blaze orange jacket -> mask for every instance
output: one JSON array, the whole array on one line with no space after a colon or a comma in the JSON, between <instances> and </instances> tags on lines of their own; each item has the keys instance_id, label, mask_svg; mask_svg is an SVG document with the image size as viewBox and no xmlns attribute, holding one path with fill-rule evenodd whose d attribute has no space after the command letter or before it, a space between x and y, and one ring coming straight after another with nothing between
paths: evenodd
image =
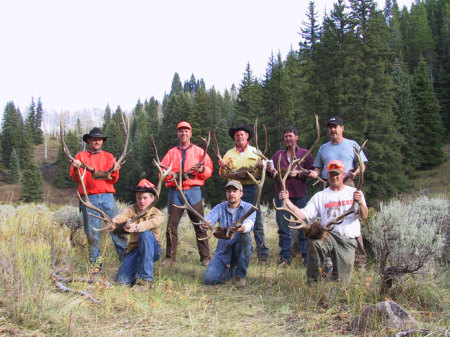
<instances>
[{"instance_id":1,"label":"blaze orange jacket","mask_svg":"<svg viewBox=\"0 0 450 337\"><path fill-rule=\"evenodd\" d=\"M97 153L92 153L88 151L79 152L75 157L75 159L79 160L88 166L93 168L98 171L107 171L112 168L115 162L115 158L111 153L104 151ZM109 193L115 193L116 191L113 184L117 182L119 178L119 171L111 172L112 180L96 180L92 178L92 174L88 171L86 171L84 179L85 184L88 195L92 194ZM79 184L78 191L82 197L84 196L77 170L73 165L71 165L70 172L70 176L75 182ZM80 167L80 173L83 175L84 169Z\"/></svg>"},{"instance_id":2,"label":"blaze orange jacket","mask_svg":"<svg viewBox=\"0 0 450 337\"><path fill-rule=\"evenodd\" d=\"M194 174L194 178L183 181L183 190L187 190L193 186L203 186L206 179L211 177L213 170L213 164L209 155L207 153L203 162L204 170L202 173L196 172ZM204 153L204 149L198 146L191 144L186 150L186 155L183 172L187 172L194 166L199 163ZM169 167L172 163L172 171L177 174L180 170L180 163L182 156L181 148L177 146L169 150L164 157L161 162L165 166ZM175 182L169 182L167 181L173 177L170 175L165 178L165 187L176 187Z\"/></svg>"}]
</instances>

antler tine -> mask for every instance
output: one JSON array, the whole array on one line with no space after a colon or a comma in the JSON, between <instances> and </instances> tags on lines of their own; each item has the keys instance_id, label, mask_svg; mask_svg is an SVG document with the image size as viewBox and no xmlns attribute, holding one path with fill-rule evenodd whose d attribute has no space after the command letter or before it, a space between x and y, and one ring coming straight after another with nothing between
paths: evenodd
<instances>
[{"instance_id":1,"label":"antler tine","mask_svg":"<svg viewBox=\"0 0 450 337\"><path fill-rule=\"evenodd\" d=\"M211 137L211 133L209 129L208 134L208 138L206 139L202 137L200 137L205 146L204 151L204 153L200 161L197 165L200 164L202 164L207 154L207 150L209 146Z\"/></svg>"},{"instance_id":2,"label":"antler tine","mask_svg":"<svg viewBox=\"0 0 450 337\"><path fill-rule=\"evenodd\" d=\"M127 153L127 151L129 140L130 128L130 124L128 116L126 118L127 123L125 120L123 112L121 112L121 116L122 122L123 127L126 138L125 139L124 148L121 155L117 161L118 164L121 165L126 156L131 152L131 148Z\"/></svg>"},{"instance_id":3,"label":"antler tine","mask_svg":"<svg viewBox=\"0 0 450 337\"><path fill-rule=\"evenodd\" d=\"M263 169L261 178L259 184L258 182L254 176L249 172L247 172L247 174L252 181L253 181L256 186L257 190L257 194L254 201L252 208L249 210L233 224L233 227L237 228L241 227L242 224L244 220L248 218L253 212L258 210L258 204L259 204L262 191L262 189L265 179L266 175L267 161L263 160ZM227 230L227 235L228 237L231 229L231 227L230 226Z\"/></svg>"},{"instance_id":4,"label":"antler tine","mask_svg":"<svg viewBox=\"0 0 450 337\"><path fill-rule=\"evenodd\" d=\"M75 159L71 154L65 142L64 136L64 132L65 126L63 113L61 113L60 118L60 134L61 142L63 149L63 151L71 162L73 162ZM93 174L95 173L95 169L92 168L88 166L82 162L82 163L81 167L87 170Z\"/></svg>"},{"instance_id":5,"label":"antler tine","mask_svg":"<svg viewBox=\"0 0 450 337\"><path fill-rule=\"evenodd\" d=\"M80 181L86 201L84 201L78 191L77 192L78 197L80 201L84 206L93 210L101 214L101 217L93 214L91 213L87 213L90 215L100 219L106 222L108 225L102 228L97 229L93 227L93 230L97 231L101 231L109 228L111 223L112 223L112 219L102 210L94 205L92 203L89 199L84 181L84 176L86 171L85 170L82 176L79 168L77 168L78 175L80 179Z\"/></svg>"},{"instance_id":6,"label":"antler tine","mask_svg":"<svg viewBox=\"0 0 450 337\"><path fill-rule=\"evenodd\" d=\"M182 185L182 176L180 173L178 179L180 180L175 179L174 182L183 200L184 204L180 206L181 205L171 204L174 206L180 209L184 209L196 215L201 221L204 225L206 225L213 231L213 233L205 238L199 239L197 240L205 240L211 236L214 232L216 229L214 226L210 225L208 221L197 211L190 205L185 196L183 192ZM181 160L180 162L180 168L181 166Z\"/></svg>"},{"instance_id":7,"label":"antler tine","mask_svg":"<svg viewBox=\"0 0 450 337\"><path fill-rule=\"evenodd\" d=\"M255 143L256 150L256 154L263 158L263 159L268 160L268 158L260 151L258 143L257 124L258 126L258 116L255 121L254 127ZM267 148L267 130L264 125L264 127L266 132L266 147L265 152Z\"/></svg>"},{"instance_id":8,"label":"antler tine","mask_svg":"<svg viewBox=\"0 0 450 337\"><path fill-rule=\"evenodd\" d=\"M69 159L69 160L74 161L75 159L70 153L65 142L64 135L64 131L65 125L64 120L63 113L61 113L60 118L60 134L61 142L63 149L64 152Z\"/></svg>"}]
</instances>

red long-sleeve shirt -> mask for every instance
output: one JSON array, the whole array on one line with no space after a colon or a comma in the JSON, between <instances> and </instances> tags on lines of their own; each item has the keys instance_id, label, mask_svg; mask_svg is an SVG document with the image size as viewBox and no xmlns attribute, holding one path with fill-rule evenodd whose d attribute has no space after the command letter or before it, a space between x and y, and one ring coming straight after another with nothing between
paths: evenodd
<instances>
[{"instance_id":1,"label":"red long-sleeve shirt","mask_svg":"<svg viewBox=\"0 0 450 337\"><path fill-rule=\"evenodd\" d=\"M97 171L107 171L113 167L115 163L115 158L111 153L104 151L97 153L92 153L88 151L79 152L75 157L75 159L79 160L88 166L93 168ZM92 194L109 193L115 193L116 191L113 184L117 182L119 178L119 171L111 172L112 180L96 180L92 178L92 174L88 171L87 171L84 178L86 188L88 195ZM79 184L78 190L80 195L84 196L77 170L72 164L69 172L71 177L75 182ZM83 175L84 169L80 167L80 173Z\"/></svg>"},{"instance_id":2,"label":"red long-sleeve shirt","mask_svg":"<svg viewBox=\"0 0 450 337\"><path fill-rule=\"evenodd\" d=\"M194 174L194 178L183 181L183 190L187 190L193 186L203 186L206 179L211 177L213 170L213 164L209 155L207 153L203 162L204 170L202 173L196 172ZM191 144L186 150L186 156L183 168L183 172L187 172L200 161L204 153L204 149L198 146ZM164 157L161 162L165 166L172 164L172 171L176 173L180 172L180 163L182 156L181 148L177 146L169 150ZM165 178L165 187L175 187L175 181L168 182L166 181L172 177L171 175Z\"/></svg>"}]
</instances>

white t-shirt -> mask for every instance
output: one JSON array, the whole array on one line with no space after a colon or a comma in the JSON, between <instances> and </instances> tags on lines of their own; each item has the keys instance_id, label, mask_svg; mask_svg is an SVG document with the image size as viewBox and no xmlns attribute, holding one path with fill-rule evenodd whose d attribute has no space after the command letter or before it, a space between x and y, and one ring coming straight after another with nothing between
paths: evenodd
<instances>
[{"instance_id":1,"label":"white t-shirt","mask_svg":"<svg viewBox=\"0 0 450 337\"><path fill-rule=\"evenodd\" d=\"M329 220L342 214L353 206L353 194L356 188L351 187L344 185L344 189L337 191L333 191L329 187L320 192L316 193L302 210L307 219L311 223L320 215L322 225L326 224ZM332 232L339 234L346 238L355 238L361 235L360 224L357 214L353 213L345 218L341 224L336 224ZM365 206L365 200L363 195L363 203Z\"/></svg>"}]
</instances>

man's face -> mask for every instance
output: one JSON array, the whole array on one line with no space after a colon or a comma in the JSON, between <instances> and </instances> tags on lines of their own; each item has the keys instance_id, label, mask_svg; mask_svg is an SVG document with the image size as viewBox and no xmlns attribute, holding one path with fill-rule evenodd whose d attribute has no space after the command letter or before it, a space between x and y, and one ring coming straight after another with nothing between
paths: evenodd
<instances>
[{"instance_id":1,"label":"man's face","mask_svg":"<svg viewBox=\"0 0 450 337\"><path fill-rule=\"evenodd\" d=\"M92 137L88 137L87 140L87 141L89 145L89 149L94 152L98 152L101 148L103 144L103 138Z\"/></svg>"},{"instance_id":2,"label":"man's face","mask_svg":"<svg viewBox=\"0 0 450 337\"><path fill-rule=\"evenodd\" d=\"M152 193L146 192L136 192L136 202L140 211L141 211L148 207L154 199L154 195Z\"/></svg>"},{"instance_id":3,"label":"man's face","mask_svg":"<svg viewBox=\"0 0 450 337\"><path fill-rule=\"evenodd\" d=\"M226 189L226 197L229 204L234 206L239 205L243 194L243 192L231 186Z\"/></svg>"},{"instance_id":4,"label":"man's face","mask_svg":"<svg viewBox=\"0 0 450 337\"><path fill-rule=\"evenodd\" d=\"M328 127L330 139L332 143L339 143L343 138L344 126L332 124L331 123Z\"/></svg>"},{"instance_id":5,"label":"man's face","mask_svg":"<svg viewBox=\"0 0 450 337\"><path fill-rule=\"evenodd\" d=\"M329 172L328 175L328 180L332 189L337 189L339 190L344 184L344 179L345 175L342 173L333 172Z\"/></svg>"},{"instance_id":6,"label":"man's face","mask_svg":"<svg viewBox=\"0 0 450 337\"><path fill-rule=\"evenodd\" d=\"M242 130L239 130L234 133L234 137L235 143L237 146L242 147L246 145L248 141L249 135L246 131Z\"/></svg>"},{"instance_id":7,"label":"man's face","mask_svg":"<svg viewBox=\"0 0 450 337\"><path fill-rule=\"evenodd\" d=\"M192 136L192 131L188 128L181 128L177 130L177 135L178 139L181 144L190 143L190 140Z\"/></svg>"},{"instance_id":8,"label":"man's face","mask_svg":"<svg viewBox=\"0 0 450 337\"><path fill-rule=\"evenodd\" d=\"M298 139L298 135L296 135L292 132L287 132L283 134L284 138L284 142L287 147L293 147L297 145Z\"/></svg>"}]
</instances>

